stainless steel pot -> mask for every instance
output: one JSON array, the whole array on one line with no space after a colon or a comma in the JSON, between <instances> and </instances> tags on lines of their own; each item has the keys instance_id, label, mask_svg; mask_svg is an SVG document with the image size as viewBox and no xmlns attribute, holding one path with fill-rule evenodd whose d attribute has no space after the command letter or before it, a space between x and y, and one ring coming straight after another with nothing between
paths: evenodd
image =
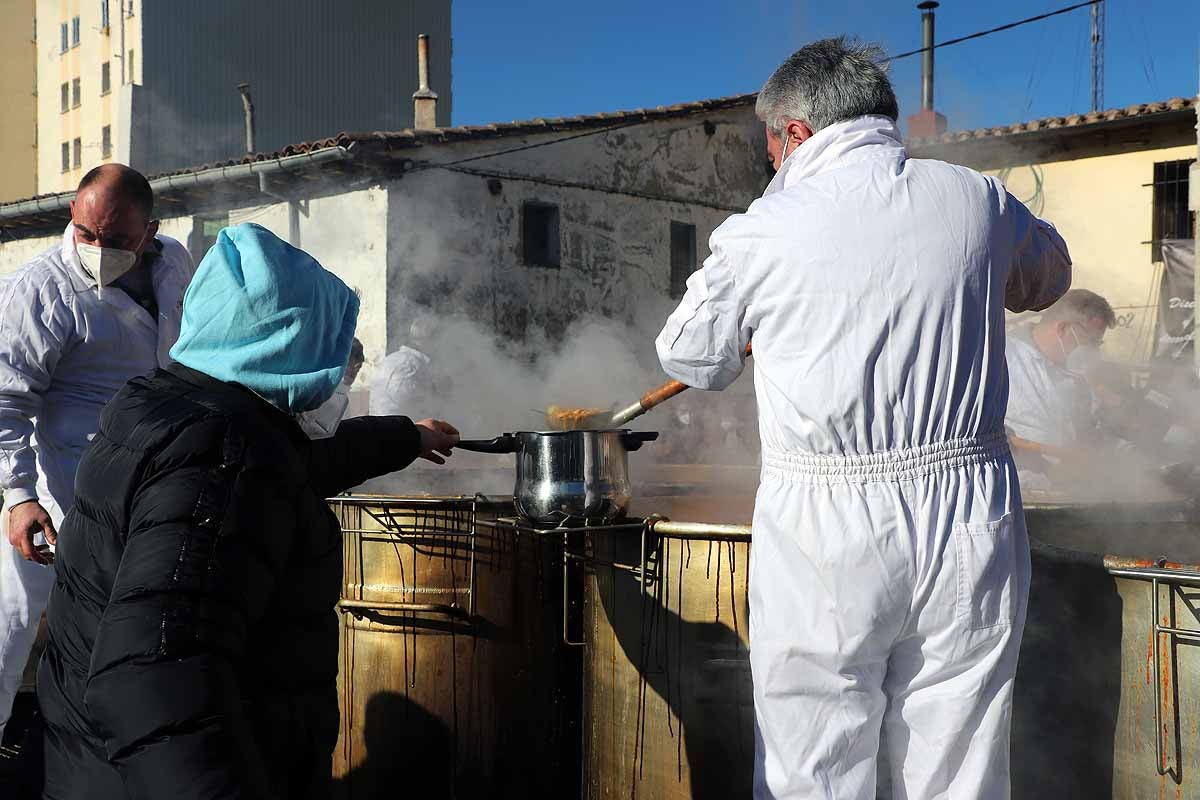
<instances>
[{"instance_id":1,"label":"stainless steel pot","mask_svg":"<svg viewBox=\"0 0 1200 800\"><path fill-rule=\"evenodd\" d=\"M463 440L455 448L488 453L513 453L517 455L514 500L518 513L537 527L555 527L586 523L604 524L621 518L628 508L632 495L627 454L640 448L643 443L657 439L658 432L635 432L627 430L579 430L558 432L526 432L508 433L491 440Z\"/></svg>"}]
</instances>

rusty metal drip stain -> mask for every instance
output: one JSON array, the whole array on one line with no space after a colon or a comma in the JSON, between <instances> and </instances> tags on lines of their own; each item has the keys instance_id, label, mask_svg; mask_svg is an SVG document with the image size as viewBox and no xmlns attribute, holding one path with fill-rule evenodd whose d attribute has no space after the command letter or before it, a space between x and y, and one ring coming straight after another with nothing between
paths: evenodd
<instances>
[{"instance_id":1,"label":"rusty metal drip stain","mask_svg":"<svg viewBox=\"0 0 1200 800\"><path fill-rule=\"evenodd\" d=\"M681 695L681 699L678 716L680 730L676 742L677 768L677 783L682 783L682 744L684 734L682 720L683 709L682 694L683 685L682 680L682 666L684 650L684 630L683 589L683 569L686 561L690 561L690 542L683 542L687 552L686 559L681 557L677 579L677 648L678 656L676 666L676 682Z\"/></svg>"},{"instance_id":2,"label":"rusty metal drip stain","mask_svg":"<svg viewBox=\"0 0 1200 800\"><path fill-rule=\"evenodd\" d=\"M645 575L640 577L641 582L640 603L640 628L638 662L637 668L639 677L635 734L631 764L632 770L630 778L630 800L636 800L638 782L641 776L641 769L644 759L645 733L645 711L647 684L646 663L648 650L647 633L647 606L649 599L644 587Z\"/></svg>"},{"instance_id":3,"label":"rusty metal drip stain","mask_svg":"<svg viewBox=\"0 0 1200 800\"><path fill-rule=\"evenodd\" d=\"M662 645L659 652L663 655L663 664L666 676L666 697L667 707L666 714L668 735L675 738L672 709L676 707L672 703L674 691L678 691L679 687L673 687L670 659L670 648L666 645L669 638L670 606L670 543L663 539L662 548L662 591L666 596L666 622L661 639ZM677 620L677 627L681 624L681 620Z\"/></svg>"},{"instance_id":4,"label":"rusty metal drip stain","mask_svg":"<svg viewBox=\"0 0 1200 800\"><path fill-rule=\"evenodd\" d=\"M718 551L717 556L717 569L715 587L715 621L720 622L721 586L721 575L722 571L721 552L722 543L718 541L717 544Z\"/></svg>"}]
</instances>

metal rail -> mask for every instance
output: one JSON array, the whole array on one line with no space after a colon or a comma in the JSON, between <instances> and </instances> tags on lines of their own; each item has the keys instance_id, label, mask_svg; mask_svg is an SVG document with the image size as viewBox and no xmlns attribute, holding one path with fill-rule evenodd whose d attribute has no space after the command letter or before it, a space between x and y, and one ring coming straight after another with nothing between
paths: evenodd
<instances>
[{"instance_id":1,"label":"metal rail","mask_svg":"<svg viewBox=\"0 0 1200 800\"><path fill-rule=\"evenodd\" d=\"M648 520L647 525L653 533L664 538L687 540L751 541L752 534L750 525L678 522L662 518Z\"/></svg>"},{"instance_id":2,"label":"metal rail","mask_svg":"<svg viewBox=\"0 0 1200 800\"><path fill-rule=\"evenodd\" d=\"M1173 584L1193 586L1200 586L1200 573L1196 573L1159 568L1106 568L1107 572L1115 577L1154 581L1161 580Z\"/></svg>"},{"instance_id":3,"label":"metal rail","mask_svg":"<svg viewBox=\"0 0 1200 800\"><path fill-rule=\"evenodd\" d=\"M350 613L354 616L361 618L364 614L354 612L361 611L403 612L410 613L438 613L457 618L467 618L472 615L459 606L448 604L434 604L387 601L340 600L336 606L340 611Z\"/></svg>"},{"instance_id":4,"label":"metal rail","mask_svg":"<svg viewBox=\"0 0 1200 800\"><path fill-rule=\"evenodd\" d=\"M1151 577L1152 591L1152 627L1154 638L1153 661L1156 696L1154 706L1154 715L1156 751L1156 770L1158 775L1165 776L1170 775L1178 784L1180 776L1165 764L1166 760L1164 728L1162 717L1163 694L1168 690L1162 679L1161 651L1159 645L1162 635L1168 636L1168 661L1172 661L1177 641L1181 639L1188 642L1200 643L1200 630L1190 630L1160 623L1160 583L1166 583L1172 599L1171 606L1171 617L1174 618L1174 584L1156 575ZM1171 704L1174 730L1179 730L1179 712L1178 703L1173 700ZM1172 671L1166 684L1175 685L1175 676Z\"/></svg>"},{"instance_id":5,"label":"metal rail","mask_svg":"<svg viewBox=\"0 0 1200 800\"><path fill-rule=\"evenodd\" d=\"M477 539L480 507L503 504L483 496L448 498L403 498L362 495L346 495L332 499L343 506L356 506L379 525L381 529L343 528L343 532L359 533L364 538L372 536L393 537L402 541L437 538L461 537L467 539L468 573L466 587L402 587L402 591L413 595L466 594L466 608L456 602L447 604L345 599L338 601L338 610L362 619L364 611L380 611L439 614L472 621L477 615ZM398 515L424 510L462 512L470 516L467 531L447 524L442 527L424 527L417 521L407 524L397 519Z\"/></svg>"},{"instance_id":6,"label":"metal rail","mask_svg":"<svg viewBox=\"0 0 1200 800\"><path fill-rule=\"evenodd\" d=\"M569 600L570 596L569 585L570 544L569 539L570 532L563 532L562 588L562 640L565 645L571 647L586 647L586 642L583 638L578 641L572 640L569 633ZM582 555L578 559L583 560Z\"/></svg>"}]
</instances>

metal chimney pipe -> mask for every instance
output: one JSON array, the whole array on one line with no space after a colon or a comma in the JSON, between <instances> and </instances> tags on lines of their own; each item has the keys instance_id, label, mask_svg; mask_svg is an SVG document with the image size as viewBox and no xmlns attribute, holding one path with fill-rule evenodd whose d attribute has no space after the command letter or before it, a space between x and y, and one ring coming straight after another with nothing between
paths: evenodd
<instances>
[{"instance_id":1,"label":"metal chimney pipe","mask_svg":"<svg viewBox=\"0 0 1200 800\"><path fill-rule=\"evenodd\" d=\"M418 130L428 130L437 128L436 113L436 105L438 96L429 86L429 43L427 34L419 34L418 39L418 66L419 88L412 94L414 105L414 114L413 129Z\"/></svg>"},{"instance_id":2,"label":"metal chimney pipe","mask_svg":"<svg viewBox=\"0 0 1200 800\"><path fill-rule=\"evenodd\" d=\"M243 103L244 113L245 135L245 143L246 151L249 155L255 152L255 125L254 108L250 94L250 84L246 82L242 82L237 85Z\"/></svg>"},{"instance_id":3,"label":"metal chimney pipe","mask_svg":"<svg viewBox=\"0 0 1200 800\"><path fill-rule=\"evenodd\" d=\"M419 91L426 91L430 90L429 83L428 65L429 59L428 38L427 34L420 34L418 37L418 51Z\"/></svg>"},{"instance_id":4,"label":"metal chimney pipe","mask_svg":"<svg viewBox=\"0 0 1200 800\"><path fill-rule=\"evenodd\" d=\"M923 36L922 69L922 109L929 111L934 110L934 11L940 4L934 0L926 0L918 4L917 8L922 11L921 19Z\"/></svg>"}]
</instances>

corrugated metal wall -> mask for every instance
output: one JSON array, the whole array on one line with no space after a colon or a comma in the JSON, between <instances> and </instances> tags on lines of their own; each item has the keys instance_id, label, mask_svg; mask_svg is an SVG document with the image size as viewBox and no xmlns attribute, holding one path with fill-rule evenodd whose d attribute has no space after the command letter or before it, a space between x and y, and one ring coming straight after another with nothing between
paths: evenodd
<instances>
[{"instance_id":1,"label":"corrugated metal wall","mask_svg":"<svg viewBox=\"0 0 1200 800\"><path fill-rule=\"evenodd\" d=\"M149 174L235 157L244 152L243 110L236 84L248 80L256 110L257 152L272 152L288 144L331 136L339 131L396 130L412 126L412 93L417 88L416 36L427 32L431 42L431 86L438 94L438 125L451 124L451 0L237 0L150 0L139 4L144 30L142 61L149 139L146 163L134 165Z\"/></svg>"}]
</instances>

